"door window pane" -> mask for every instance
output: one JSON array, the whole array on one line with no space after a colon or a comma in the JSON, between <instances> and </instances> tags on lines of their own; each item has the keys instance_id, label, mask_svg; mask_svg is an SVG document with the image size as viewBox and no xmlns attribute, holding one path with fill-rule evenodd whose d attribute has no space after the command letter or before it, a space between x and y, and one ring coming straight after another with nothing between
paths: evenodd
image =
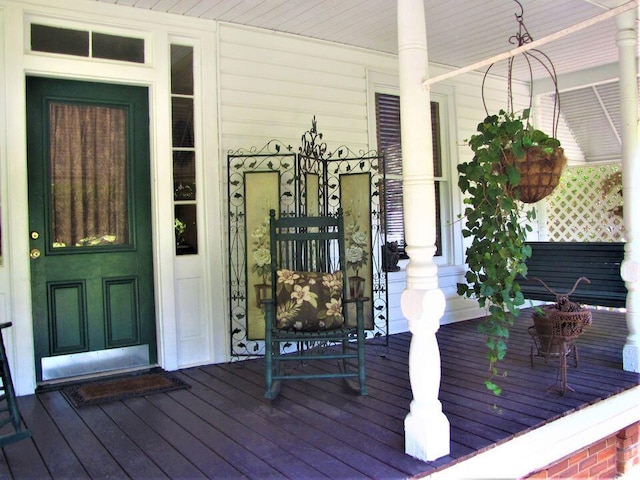
<instances>
[{"instance_id":1,"label":"door window pane","mask_svg":"<svg viewBox=\"0 0 640 480\"><path fill-rule=\"evenodd\" d=\"M49 107L50 135L51 218L50 222L51 242L53 247L89 247L129 243L129 230L127 184L126 117L125 109L100 106L66 104L52 102Z\"/></svg>"}]
</instances>

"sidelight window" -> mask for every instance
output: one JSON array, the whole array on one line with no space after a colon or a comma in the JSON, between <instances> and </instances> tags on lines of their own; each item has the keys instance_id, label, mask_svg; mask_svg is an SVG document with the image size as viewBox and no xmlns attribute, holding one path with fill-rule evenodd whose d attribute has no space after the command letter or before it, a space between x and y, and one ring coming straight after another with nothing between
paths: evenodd
<instances>
[{"instance_id":1,"label":"sidelight window","mask_svg":"<svg viewBox=\"0 0 640 480\"><path fill-rule=\"evenodd\" d=\"M194 132L194 88L193 65L193 47L173 44L171 48L171 91L172 125L173 178L174 190L174 226L176 238L176 255L196 254L198 249L196 178L196 156Z\"/></svg>"}]
</instances>

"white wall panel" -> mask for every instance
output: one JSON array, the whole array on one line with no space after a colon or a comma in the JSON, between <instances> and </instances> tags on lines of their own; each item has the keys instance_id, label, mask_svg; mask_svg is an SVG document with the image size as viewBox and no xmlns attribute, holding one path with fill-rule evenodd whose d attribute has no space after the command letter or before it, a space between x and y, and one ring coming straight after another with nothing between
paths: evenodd
<instances>
[{"instance_id":1,"label":"white wall panel","mask_svg":"<svg viewBox=\"0 0 640 480\"><path fill-rule=\"evenodd\" d=\"M181 368L211 362L209 323L203 313L205 303L202 277L185 277L176 280L176 316L179 342L178 349L179 358L178 363Z\"/></svg>"},{"instance_id":2,"label":"white wall panel","mask_svg":"<svg viewBox=\"0 0 640 480\"><path fill-rule=\"evenodd\" d=\"M344 144L356 150L368 147L366 86L365 73L370 61L375 64L393 65L395 61L393 57L343 46L275 33L270 31L220 24L220 67L221 144L223 151L254 146L260 147L270 140L276 138L297 148L302 134L311 127L311 119L316 115L318 130L323 133L330 150Z\"/></svg>"}]
</instances>

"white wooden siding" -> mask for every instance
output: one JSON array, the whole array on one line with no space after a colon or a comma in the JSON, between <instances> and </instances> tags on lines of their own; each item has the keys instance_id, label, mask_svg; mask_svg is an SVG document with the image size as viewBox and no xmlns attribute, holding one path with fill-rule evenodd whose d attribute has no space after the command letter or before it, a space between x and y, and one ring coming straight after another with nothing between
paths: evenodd
<instances>
[{"instance_id":1,"label":"white wooden siding","mask_svg":"<svg viewBox=\"0 0 640 480\"><path fill-rule=\"evenodd\" d=\"M302 133L309 128L312 116L316 115L319 130L331 149L343 144L355 150L375 148L375 136L369 131L375 111L367 84L371 72L384 72L387 76L380 86L387 93L397 87L396 58L388 55L256 29L224 24L220 26L220 73L221 143L224 152L242 147L261 146L273 137L297 147ZM482 100L482 73L468 73L445 83L453 90L455 127L450 156L452 203L451 227L454 231L454 262L439 267L439 283L447 299L447 307L442 324L472 318L482 313L474 302L460 298L456 291L456 284L463 279L465 242L461 238L458 217L463 207L457 184L456 165L471 160L472 152L466 143L486 115ZM406 280L404 272L389 274L389 308L390 332L404 331L407 327L398 302ZM491 74L485 79L484 94L489 114L497 113L501 109L507 109L507 85L503 78ZM512 86L516 113L529 106L529 89L527 84L515 82ZM579 158L580 151L562 118L558 134L571 158ZM543 101L540 127L548 131L550 110ZM438 65L430 65L430 76L445 72L448 68Z\"/></svg>"},{"instance_id":2,"label":"white wooden siding","mask_svg":"<svg viewBox=\"0 0 640 480\"><path fill-rule=\"evenodd\" d=\"M222 152L255 146L259 148L274 137L297 149L302 134L310 128L312 116L316 116L318 129L331 150L343 144L354 150L376 148L374 135L370 134L371 117L375 118L375 107L371 102L368 81L372 71L386 73L384 89L397 87L397 58L390 55L263 30L222 23L219 28L220 124ZM447 82L448 89L453 91L453 114L456 127L450 140L450 186L453 198L449 221L454 232L452 263L439 267L439 282L448 300L443 323L472 318L480 313L475 302L462 299L457 295L456 285L463 277L464 246L459 233L461 224L456 221L462 207L457 181L457 162L470 160L472 153L465 141L475 133L477 125L485 116L481 95L482 74L471 73ZM406 277L403 271L389 275L389 308L390 332L406 331L407 325L400 308L400 297L405 285ZM490 114L506 108L506 81L490 75L485 82L485 95ZM528 103L528 87L524 84L515 84L516 110L524 109ZM443 66L431 65L431 76L446 71Z\"/></svg>"},{"instance_id":3,"label":"white wooden siding","mask_svg":"<svg viewBox=\"0 0 640 480\"><path fill-rule=\"evenodd\" d=\"M356 150L368 147L365 70L367 59L376 59L376 63L390 64L395 60L389 55L365 53L361 50L257 29L221 24L219 29L221 144L223 151L233 150L243 147L262 146L274 137L297 148L302 134L311 127L311 119L316 116L318 129L324 136L330 150L344 144Z\"/></svg>"}]
</instances>

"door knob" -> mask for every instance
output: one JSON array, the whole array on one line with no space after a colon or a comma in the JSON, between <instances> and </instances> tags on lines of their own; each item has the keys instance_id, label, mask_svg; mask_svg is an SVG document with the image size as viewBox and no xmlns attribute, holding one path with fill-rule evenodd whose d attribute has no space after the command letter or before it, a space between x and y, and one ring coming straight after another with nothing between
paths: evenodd
<instances>
[{"instance_id":1,"label":"door knob","mask_svg":"<svg viewBox=\"0 0 640 480\"><path fill-rule=\"evenodd\" d=\"M32 248L30 252L30 258L33 260L37 259L40 257L41 253L39 249L35 248Z\"/></svg>"}]
</instances>

